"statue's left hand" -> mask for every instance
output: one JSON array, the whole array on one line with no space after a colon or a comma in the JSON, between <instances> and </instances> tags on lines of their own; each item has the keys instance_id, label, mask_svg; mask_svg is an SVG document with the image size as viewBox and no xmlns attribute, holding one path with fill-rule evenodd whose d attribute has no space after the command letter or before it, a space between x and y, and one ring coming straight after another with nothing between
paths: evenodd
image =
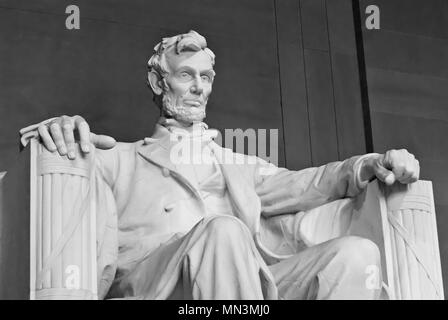
<instances>
[{"instance_id":1,"label":"statue's left hand","mask_svg":"<svg viewBox=\"0 0 448 320\"><path fill-rule=\"evenodd\" d=\"M385 154L374 155L370 158L366 159L361 170L361 180L370 180L375 177L382 181L388 185L392 185L396 180L403 184L413 183L419 179L420 169L419 162L414 155L410 153L405 149L395 150L388 150Z\"/></svg>"}]
</instances>

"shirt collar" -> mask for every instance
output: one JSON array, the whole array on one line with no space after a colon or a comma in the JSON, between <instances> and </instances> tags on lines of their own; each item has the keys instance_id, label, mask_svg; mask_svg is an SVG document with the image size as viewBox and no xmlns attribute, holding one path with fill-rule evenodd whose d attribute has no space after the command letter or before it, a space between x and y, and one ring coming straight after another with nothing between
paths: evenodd
<instances>
[{"instance_id":1,"label":"shirt collar","mask_svg":"<svg viewBox=\"0 0 448 320\"><path fill-rule=\"evenodd\" d=\"M146 144L157 140L170 137L172 135L179 137L191 139L195 139L200 138L207 142L211 141L212 139L216 138L219 132L215 129L208 129L208 125L204 122L197 122L193 123L192 127L186 127L177 120L172 118L168 118L161 116L157 121L153 135L149 138L144 139Z\"/></svg>"}]
</instances>

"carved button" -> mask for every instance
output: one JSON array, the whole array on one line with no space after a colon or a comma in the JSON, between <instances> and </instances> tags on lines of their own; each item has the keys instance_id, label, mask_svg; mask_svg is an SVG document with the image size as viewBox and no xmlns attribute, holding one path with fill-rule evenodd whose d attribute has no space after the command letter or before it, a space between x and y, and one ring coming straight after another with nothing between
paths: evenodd
<instances>
[{"instance_id":1,"label":"carved button","mask_svg":"<svg viewBox=\"0 0 448 320\"><path fill-rule=\"evenodd\" d=\"M173 203L171 204L166 205L164 209L166 211L164 212L169 212L173 210L175 208L175 204Z\"/></svg>"},{"instance_id":2,"label":"carved button","mask_svg":"<svg viewBox=\"0 0 448 320\"><path fill-rule=\"evenodd\" d=\"M167 168L163 168L162 170L162 174L164 177L168 177L170 176L170 172Z\"/></svg>"},{"instance_id":3,"label":"carved button","mask_svg":"<svg viewBox=\"0 0 448 320\"><path fill-rule=\"evenodd\" d=\"M170 175L170 170L169 170L166 168L162 168L162 175L165 177L169 177Z\"/></svg>"}]
</instances>

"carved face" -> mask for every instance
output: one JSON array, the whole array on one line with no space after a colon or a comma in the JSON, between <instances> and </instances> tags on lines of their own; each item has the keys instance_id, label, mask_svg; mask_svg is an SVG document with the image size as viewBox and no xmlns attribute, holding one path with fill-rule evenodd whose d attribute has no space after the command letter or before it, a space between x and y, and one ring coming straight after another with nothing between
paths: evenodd
<instances>
[{"instance_id":1,"label":"carved face","mask_svg":"<svg viewBox=\"0 0 448 320\"><path fill-rule=\"evenodd\" d=\"M177 120L186 124L201 121L205 118L207 101L212 90L213 79L215 74L210 56L202 50L195 52L184 52L179 55L175 54L167 55L167 63L170 70L169 74L165 77L166 85L163 95L163 111Z\"/></svg>"}]
</instances>

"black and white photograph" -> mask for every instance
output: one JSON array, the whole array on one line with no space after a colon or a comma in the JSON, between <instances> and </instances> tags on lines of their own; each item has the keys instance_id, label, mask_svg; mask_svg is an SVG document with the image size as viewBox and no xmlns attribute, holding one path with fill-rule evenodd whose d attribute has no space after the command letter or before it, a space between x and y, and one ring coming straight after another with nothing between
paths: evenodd
<instances>
[{"instance_id":1,"label":"black and white photograph","mask_svg":"<svg viewBox=\"0 0 448 320\"><path fill-rule=\"evenodd\" d=\"M178 316L225 317L236 315L265 316L270 314L269 304L254 300L444 300L448 286L448 0L123 0L0 0L0 300L185 300L172 312ZM208 307L192 300L229 301Z\"/></svg>"}]
</instances>

